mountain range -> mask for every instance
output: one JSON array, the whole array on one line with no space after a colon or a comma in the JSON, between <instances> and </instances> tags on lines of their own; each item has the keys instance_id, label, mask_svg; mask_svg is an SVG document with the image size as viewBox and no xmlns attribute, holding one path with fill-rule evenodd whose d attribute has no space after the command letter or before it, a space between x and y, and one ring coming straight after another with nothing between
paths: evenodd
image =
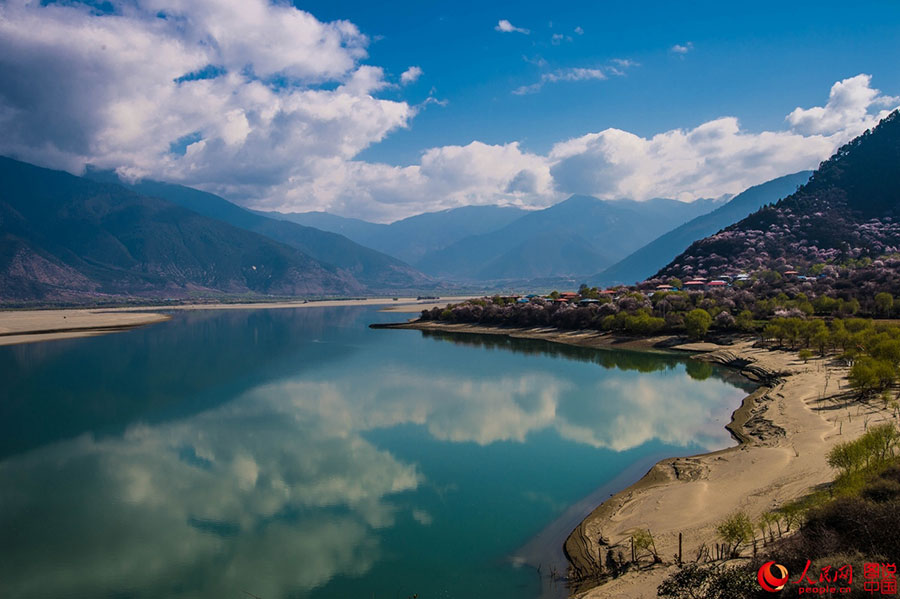
<instances>
[{"instance_id":1,"label":"mountain range","mask_svg":"<svg viewBox=\"0 0 900 599\"><path fill-rule=\"evenodd\" d=\"M605 285L620 284L633 284L651 276L695 241L715 233L751 214L763 206L777 201L791 194L810 179L813 171L802 171L772 180L749 188L713 211L698 217L669 231L590 279L595 284Z\"/></svg>"},{"instance_id":2,"label":"mountain range","mask_svg":"<svg viewBox=\"0 0 900 599\"><path fill-rule=\"evenodd\" d=\"M162 200L142 195L116 184L98 182L0 157L0 297L4 301L82 301L134 295L175 298L192 293L216 292L234 294L287 295L317 295L362 293L366 287L333 266L322 264L299 250Z\"/></svg>"},{"instance_id":3,"label":"mountain range","mask_svg":"<svg viewBox=\"0 0 900 599\"><path fill-rule=\"evenodd\" d=\"M320 263L336 267L338 272L355 280L370 292L390 292L398 290L417 290L434 287L434 281L398 259L355 242L342 235L295 223L267 217L234 204L214 194L179 185L147 180L129 184L119 180L115 173L89 171L86 177L101 181L109 181L123 185L144 196L159 198L200 214L261 235L299 250Z\"/></svg>"},{"instance_id":4,"label":"mountain range","mask_svg":"<svg viewBox=\"0 0 900 599\"><path fill-rule=\"evenodd\" d=\"M900 251L900 157L900 111L894 111L875 127L842 147L815 171L809 181L794 193L775 204L761 209L715 234L695 242L657 273L656 278L713 275L724 271L771 269L783 271L790 269L805 271L816 265L857 264L895 257Z\"/></svg>"},{"instance_id":5,"label":"mountain range","mask_svg":"<svg viewBox=\"0 0 900 599\"><path fill-rule=\"evenodd\" d=\"M809 172L794 173L749 189L730 200L698 200L690 204L661 198L642 202L575 196L545 209L529 211L514 207L472 206L419 215L389 224L380 224L318 212L281 214L251 211L208 192L159 181L124 182L111 172L89 170L83 178L5 158L0 160L0 302L73 302L126 296L181 297L197 294L304 296L379 294L448 290L465 285L485 288L570 285L576 279L606 284L633 282L648 276L693 242L720 230L730 231L732 223L796 190L809 176ZM701 242L673 263L671 271L706 271L722 259L721 236L718 240ZM822 169L802 190L823 192L826 177ZM830 166L829 185L847 165ZM851 220L859 209L837 210ZM795 245L808 246L807 239L796 239ZM772 247L766 255L782 255Z\"/></svg>"},{"instance_id":6,"label":"mountain range","mask_svg":"<svg viewBox=\"0 0 900 599\"><path fill-rule=\"evenodd\" d=\"M434 277L460 282L526 281L540 278L585 275L611 263L671 228L717 207L724 200L700 200L690 203L661 199L639 202L624 200L608 201L586 196L573 196L563 202L541 210L528 211L514 207L472 206L418 215L387 225L346 218L322 212L282 214L264 213L270 216L325 229L346 235L359 243L407 260L420 270Z\"/></svg>"},{"instance_id":7,"label":"mountain range","mask_svg":"<svg viewBox=\"0 0 900 599\"><path fill-rule=\"evenodd\" d=\"M268 212L262 214L343 235L360 244L380 251L415 265L432 252L438 251L466 237L492 232L498 230L529 212L520 208L488 205L484 206L468 206L417 215L388 224L378 224L356 219L343 217L324 212L288 213Z\"/></svg>"},{"instance_id":8,"label":"mountain range","mask_svg":"<svg viewBox=\"0 0 900 599\"><path fill-rule=\"evenodd\" d=\"M500 229L486 234L466 237L443 249L427 254L415 265L433 276L458 280L518 280L554 276L585 275L609 265L675 226L715 207L715 200L703 200L687 203L664 199L655 199L644 202L626 201L604 201L593 197L577 195L548 208L528 213Z\"/></svg>"}]
</instances>

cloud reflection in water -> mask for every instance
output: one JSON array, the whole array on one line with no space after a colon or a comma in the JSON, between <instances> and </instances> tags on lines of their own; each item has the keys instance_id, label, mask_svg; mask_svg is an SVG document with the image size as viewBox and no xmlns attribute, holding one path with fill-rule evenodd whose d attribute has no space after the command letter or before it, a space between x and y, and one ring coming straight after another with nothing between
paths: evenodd
<instances>
[{"instance_id":1,"label":"cloud reflection in water","mask_svg":"<svg viewBox=\"0 0 900 599\"><path fill-rule=\"evenodd\" d=\"M360 576L369 572L388 551L379 529L395 527L401 512L420 527L438 527L434 511L417 505L415 494L399 501L400 494L420 490L427 479L416 463L403 461L369 441L367 434L404 425L420 426L432 438L446 443L445 459L453 459L454 444L528 443L529 436L547 430L572 443L622 452L652 441L711 449L730 444L723 426L742 392L720 380L694 381L676 361L589 355L602 366L577 379L564 369L570 360L547 360L544 352L532 352L543 357L510 370L478 371L463 364L417 368L399 358L388 365L374 360L369 368L353 368L339 361L252 388L231 401L207 411L169 422L130 426L124 434L97 439L90 435L56 443L0 461L0 535L6 542L0 553L0 594L12 596L95 596L118 592L135 596L220 597L248 591L265 599L310 591L339 576ZM485 360L477 351L472 359Z\"/></svg>"}]
</instances>

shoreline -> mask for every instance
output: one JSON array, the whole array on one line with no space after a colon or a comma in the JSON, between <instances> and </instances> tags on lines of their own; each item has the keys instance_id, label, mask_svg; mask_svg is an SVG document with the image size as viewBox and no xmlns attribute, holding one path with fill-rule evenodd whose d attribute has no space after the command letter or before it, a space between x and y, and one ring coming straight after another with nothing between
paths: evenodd
<instances>
[{"instance_id":1,"label":"shoreline","mask_svg":"<svg viewBox=\"0 0 900 599\"><path fill-rule=\"evenodd\" d=\"M449 302L456 302L469 298L453 296L436 300L419 300L415 298L375 298L344 300L291 301L244 303L200 303L165 306L155 305L96 308L53 308L26 310L12 309L0 310L0 346L86 337L122 332L172 319L171 311L283 309L347 306L390 306L386 311L413 313Z\"/></svg>"},{"instance_id":2,"label":"shoreline","mask_svg":"<svg viewBox=\"0 0 900 599\"><path fill-rule=\"evenodd\" d=\"M122 332L145 326L170 320L172 316L156 312L127 312L111 313L102 309L63 309L59 310L9 311L0 312L0 346L4 346L94 336Z\"/></svg>"},{"instance_id":3,"label":"shoreline","mask_svg":"<svg viewBox=\"0 0 900 599\"><path fill-rule=\"evenodd\" d=\"M809 493L814 487L832 482L834 475L825 458L833 444L857 438L867 426L892 417L871 403L856 402L848 393L847 368L820 357L803 363L795 353L754 347L754 342L743 338L730 345L685 342L677 337L623 338L595 331L565 331L547 328L529 329L421 322L410 322L376 327L497 335L534 339L592 348L691 353L693 358L716 363L738 372L760 386L741 401L726 427L738 442L735 446L699 455L661 459L637 481L599 503L566 538L563 550L569 562L570 596L580 599L620 598L655 599L657 587L675 568L679 532L684 536L684 562L692 562L700 549L718 542L716 525L736 511L745 511L754 521L763 513ZM628 551L629 533L637 528L650 529L664 564L644 569L632 569L618 578L599 580L597 566L609 549Z\"/></svg>"}]
</instances>

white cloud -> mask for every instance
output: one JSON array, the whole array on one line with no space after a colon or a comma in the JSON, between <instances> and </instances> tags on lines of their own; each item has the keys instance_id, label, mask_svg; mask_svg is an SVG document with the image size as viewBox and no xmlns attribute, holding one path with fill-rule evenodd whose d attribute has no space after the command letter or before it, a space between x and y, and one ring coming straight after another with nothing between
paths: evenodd
<instances>
[{"instance_id":1,"label":"white cloud","mask_svg":"<svg viewBox=\"0 0 900 599\"><path fill-rule=\"evenodd\" d=\"M288 5L260 0L137 0L116 5L116 14L97 16L85 5L13 2L0 6L0 152L44 165L79 172L88 162L104 168L119 168L124 175L164 178L249 198L265 195L268 186L312 179L323 161L351 158L398 127L405 127L416 111L404 102L379 99L372 95L388 86L381 67L360 64L368 39L350 22L324 23ZM195 135L198 139L181 155L169 152L172 144Z\"/></svg>"},{"instance_id":2,"label":"white cloud","mask_svg":"<svg viewBox=\"0 0 900 599\"><path fill-rule=\"evenodd\" d=\"M495 27L495 31L506 32L506 33L513 32L521 33L526 35L530 34L530 30L523 28L517 27L511 24L511 22L505 19L501 19Z\"/></svg>"},{"instance_id":3,"label":"white cloud","mask_svg":"<svg viewBox=\"0 0 900 599\"><path fill-rule=\"evenodd\" d=\"M524 62L531 64L538 67L544 67L548 64L546 60L541 56L537 55L533 57L529 57L523 54L522 58Z\"/></svg>"},{"instance_id":4,"label":"white cloud","mask_svg":"<svg viewBox=\"0 0 900 599\"><path fill-rule=\"evenodd\" d=\"M321 206L338 213L385 221L393 220L426 210L439 210L466 205L491 204L500 203L525 207L545 207L559 197L553 188L549 165L544 157L523 151L517 142L501 145L490 145L475 141L465 146L444 146L427 150L416 165L401 167L357 161L332 161L322 166L321 175L310 185L294 189L288 184L270 194L275 199L263 207L275 209L299 205L309 206L308 197L315 197Z\"/></svg>"},{"instance_id":5,"label":"white cloud","mask_svg":"<svg viewBox=\"0 0 900 599\"><path fill-rule=\"evenodd\" d=\"M641 64L631 59L624 59L616 58L609 61L619 67L624 68L628 68L637 67Z\"/></svg>"},{"instance_id":6,"label":"white cloud","mask_svg":"<svg viewBox=\"0 0 900 599\"><path fill-rule=\"evenodd\" d=\"M555 71L551 73L547 73L543 78L547 82L595 80L602 80L607 79L606 70L595 68L570 68Z\"/></svg>"},{"instance_id":7,"label":"white cloud","mask_svg":"<svg viewBox=\"0 0 900 599\"><path fill-rule=\"evenodd\" d=\"M405 85L415 82L423 74L423 70L418 66L411 66L405 71L401 74L401 83Z\"/></svg>"},{"instance_id":8,"label":"white cloud","mask_svg":"<svg viewBox=\"0 0 900 599\"><path fill-rule=\"evenodd\" d=\"M722 117L689 129L675 129L644 137L619 129L608 129L559 142L545 155L528 152L518 144L490 145L475 141L468 145L433 148L424 153L418 164L402 167L350 161L334 167L326 185L320 176L316 190L306 189L301 197L320 197L322 207L342 213L391 220L417 212L438 210L472 204L508 204L537 209L555 203L572 193L587 194L603 198L630 198L641 200L662 196L684 200L738 193L749 187L795 171L814 168L841 146L890 112L880 106L897 103L895 98L861 91L853 96L865 99L863 108L868 117L846 120L846 127L829 135L792 130L754 132L742 129L736 117ZM572 70L548 73L548 81L573 81L591 77L591 73Z\"/></svg>"},{"instance_id":9,"label":"white cloud","mask_svg":"<svg viewBox=\"0 0 900 599\"><path fill-rule=\"evenodd\" d=\"M870 114L869 109L873 106L892 106L900 104L900 98L883 96L879 90L871 87L871 75L862 74L835 83L831 88L827 104L823 107L814 107L807 109L798 107L785 118L794 130L807 135L819 134L832 135L848 129L861 131L874 126L883 115Z\"/></svg>"},{"instance_id":10,"label":"white cloud","mask_svg":"<svg viewBox=\"0 0 900 599\"><path fill-rule=\"evenodd\" d=\"M725 117L701 125L691 130L673 130L645 138L617 129L609 129L556 144L550 154L554 183L564 193L587 193L607 198L628 197L641 200L653 197L671 197L688 200L700 197L715 197L726 192L734 192L783 174L808 168L830 154L835 146L834 141L819 137L807 137L791 132L765 132L758 134L741 131L737 118Z\"/></svg>"},{"instance_id":11,"label":"white cloud","mask_svg":"<svg viewBox=\"0 0 900 599\"><path fill-rule=\"evenodd\" d=\"M832 88L831 99L825 108L797 109L787 117L795 129L787 131L765 131L758 133L742 130L736 117L722 117L689 130L675 129L646 138L618 129L609 129L555 144L549 155L553 179L557 189L565 193L585 193L607 198L626 197L642 200L654 197L669 197L686 200L734 193L784 174L815 167L839 147L883 118L889 111L872 112L872 108L894 103L897 99L884 96L869 87L869 76L862 75L838 83Z\"/></svg>"},{"instance_id":12,"label":"white cloud","mask_svg":"<svg viewBox=\"0 0 900 599\"><path fill-rule=\"evenodd\" d=\"M425 106L447 104L433 92L417 105L376 97L391 86L381 66L364 64L368 39L352 22L324 22L289 5L261 0L134 0L115 2L115 13L99 16L80 3L0 2L0 153L45 166L79 172L88 163L134 178L151 177L200 187L253 207L298 211L323 210L384 222L417 213L472 204L506 204L537 208L555 203L571 192L640 199L658 196L686 199L721 196L796 170L813 168L842 144L872 126L900 101L875 89L865 73L835 83L825 105L796 109L787 116L787 129L761 132L743 130L737 118L725 116L689 129L675 129L644 137L619 129L605 129L558 142L546 155L529 152L515 141L500 144L472 143L427 149L416 163L403 167L360 161L359 153L409 123ZM515 89L516 94L534 93L551 84L609 79L639 65L629 59L614 59L602 66L548 70L542 58L530 60L544 71L534 83ZM400 84L421 78L422 68L413 65L400 75ZM497 30L525 32L502 19ZM692 50L691 42L671 48L676 55Z\"/></svg>"},{"instance_id":13,"label":"white cloud","mask_svg":"<svg viewBox=\"0 0 900 599\"><path fill-rule=\"evenodd\" d=\"M583 35L584 33L583 27L577 26L574 30L575 33L579 35Z\"/></svg>"},{"instance_id":14,"label":"white cloud","mask_svg":"<svg viewBox=\"0 0 900 599\"><path fill-rule=\"evenodd\" d=\"M622 69L634 66L638 63L617 60L616 63L619 68L611 66L607 66L595 68L566 68L544 73L538 82L516 88L511 92L515 95L525 95L535 93L541 90L546 83L588 81L586 80L603 80L608 79L609 75L621 76L625 74Z\"/></svg>"},{"instance_id":15,"label":"white cloud","mask_svg":"<svg viewBox=\"0 0 900 599\"><path fill-rule=\"evenodd\" d=\"M673 45L670 49L671 52L682 56L688 53L692 50L694 46L692 42L689 41L684 44L677 44Z\"/></svg>"}]
</instances>

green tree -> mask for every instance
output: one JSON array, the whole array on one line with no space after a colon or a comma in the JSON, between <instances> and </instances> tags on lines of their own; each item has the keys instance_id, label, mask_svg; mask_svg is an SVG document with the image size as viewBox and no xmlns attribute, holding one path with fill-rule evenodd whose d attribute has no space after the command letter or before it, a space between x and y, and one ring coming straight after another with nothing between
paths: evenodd
<instances>
[{"instance_id":1,"label":"green tree","mask_svg":"<svg viewBox=\"0 0 900 599\"><path fill-rule=\"evenodd\" d=\"M890 316L894 305L894 297L889 293L885 292L881 292L875 295L875 302L878 313L883 316Z\"/></svg>"},{"instance_id":2,"label":"green tree","mask_svg":"<svg viewBox=\"0 0 900 599\"><path fill-rule=\"evenodd\" d=\"M844 474L847 474L858 471L864 465L865 456L862 448L860 444L853 442L846 442L835 445L830 451L827 456L827 463L833 468L839 470Z\"/></svg>"},{"instance_id":3,"label":"green tree","mask_svg":"<svg viewBox=\"0 0 900 599\"><path fill-rule=\"evenodd\" d=\"M642 335L650 335L662 329L665 325L665 319L654 317L642 310L635 315L624 315L624 327L627 332Z\"/></svg>"},{"instance_id":4,"label":"green tree","mask_svg":"<svg viewBox=\"0 0 900 599\"><path fill-rule=\"evenodd\" d=\"M717 526L717 531L721 537L729 547L730 552L733 557L737 557L740 552L740 547L753 539L753 532L754 528L753 523L745 513L741 512L736 512Z\"/></svg>"},{"instance_id":5,"label":"green tree","mask_svg":"<svg viewBox=\"0 0 900 599\"><path fill-rule=\"evenodd\" d=\"M782 279L782 275L776 271L770 270L764 270L766 271L761 271L758 275L759 278L767 283L772 284L776 283Z\"/></svg>"},{"instance_id":6,"label":"green tree","mask_svg":"<svg viewBox=\"0 0 900 599\"><path fill-rule=\"evenodd\" d=\"M827 347L830 342L830 337L829 332L825 329L815 334L811 341L814 346L818 349L820 356L825 356Z\"/></svg>"},{"instance_id":7,"label":"green tree","mask_svg":"<svg viewBox=\"0 0 900 599\"><path fill-rule=\"evenodd\" d=\"M855 298L853 298L847 302L843 302L843 304L840 308L841 313L845 315L851 316L855 314L859 311L860 307L859 301Z\"/></svg>"},{"instance_id":8,"label":"green tree","mask_svg":"<svg viewBox=\"0 0 900 599\"><path fill-rule=\"evenodd\" d=\"M636 559L639 560L646 553L653 559L654 563L659 563L662 561L657 551L653 537L649 529L635 529L632 533L632 537L634 545Z\"/></svg>"},{"instance_id":9,"label":"green tree","mask_svg":"<svg viewBox=\"0 0 900 599\"><path fill-rule=\"evenodd\" d=\"M815 337L820 334L826 331L827 327L823 321L818 319L813 319L811 320L802 321L799 326L799 334L804 342L805 347L809 347Z\"/></svg>"},{"instance_id":10,"label":"green tree","mask_svg":"<svg viewBox=\"0 0 900 599\"><path fill-rule=\"evenodd\" d=\"M748 310L742 310L738 315L735 322L737 328L743 331L752 331L754 327L753 316L752 312Z\"/></svg>"},{"instance_id":11,"label":"green tree","mask_svg":"<svg viewBox=\"0 0 900 599\"><path fill-rule=\"evenodd\" d=\"M879 379L875 367L875 360L867 356L863 356L856 360L851 368L848 379L852 388L858 391L861 396L868 395L878 388Z\"/></svg>"},{"instance_id":12,"label":"green tree","mask_svg":"<svg viewBox=\"0 0 900 599\"><path fill-rule=\"evenodd\" d=\"M712 322L712 318L706 310L698 308L686 313L684 320L684 325L687 332L690 337L696 339L703 339L707 333Z\"/></svg>"}]
</instances>

